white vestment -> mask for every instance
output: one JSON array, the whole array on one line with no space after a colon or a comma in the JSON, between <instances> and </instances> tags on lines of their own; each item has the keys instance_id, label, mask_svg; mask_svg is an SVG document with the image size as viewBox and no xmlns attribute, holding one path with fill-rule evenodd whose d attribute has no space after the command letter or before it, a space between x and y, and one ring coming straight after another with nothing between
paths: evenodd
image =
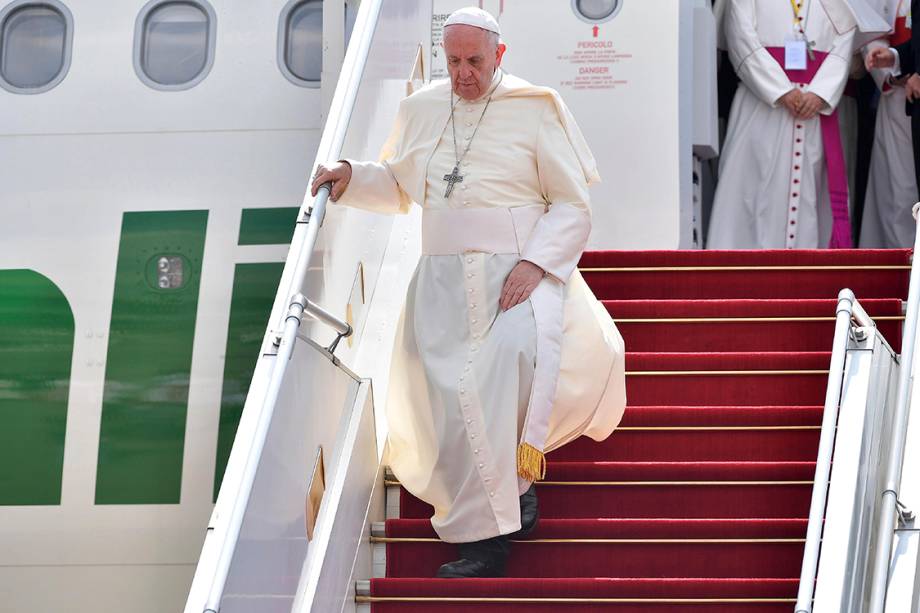
<instances>
[{"instance_id":1,"label":"white vestment","mask_svg":"<svg viewBox=\"0 0 920 613\"><path fill-rule=\"evenodd\" d=\"M911 126L911 119L906 113L906 92L902 84L892 84L887 81L892 69L880 69L872 73L882 93L879 101L868 183L860 237L860 248L908 248L913 246L916 224L911 213L913 205L918 199L918 188L915 175ZM910 9L910 0L904 0L897 9L898 22L894 36L904 37L903 26ZM884 46L888 43L876 43Z\"/></svg>"},{"instance_id":2,"label":"white vestment","mask_svg":"<svg viewBox=\"0 0 920 613\"><path fill-rule=\"evenodd\" d=\"M818 117L805 121L797 120L778 102L781 97L795 88L814 93L829 104L820 113L830 116L837 106L847 81L856 25L846 6L836 0L803 0L801 14L807 39L814 42L813 50L827 54L810 83L793 83L769 49L784 49L787 39L793 37L794 14L790 3L777 0L726 0L723 28L731 60L741 81L734 99L720 162L719 182L715 196L707 246L714 249L749 248L814 248L827 246L833 229L821 124Z\"/></svg>"},{"instance_id":3,"label":"white vestment","mask_svg":"<svg viewBox=\"0 0 920 613\"><path fill-rule=\"evenodd\" d=\"M458 101L454 110L458 153L472 143L458 170L463 178L447 199L445 175L450 175L456 162L451 122L451 93L448 81L436 82L404 100L379 163L352 161L352 180L338 203L379 212L406 213L413 201L423 206L422 256L412 280L397 333L387 406L389 428L387 461L402 484L413 494L434 506L433 527L444 541L470 543L520 529L519 496L532 481L521 477L521 450L535 449L538 471L542 453L584 434L602 441L618 424L625 406L624 349L622 339L605 309L593 296L575 268L590 231L588 183L596 179L595 163L573 118L557 94L497 70L491 100ZM534 262L548 273L528 300L502 313L498 297L509 273L522 258Z\"/></svg>"}]
</instances>

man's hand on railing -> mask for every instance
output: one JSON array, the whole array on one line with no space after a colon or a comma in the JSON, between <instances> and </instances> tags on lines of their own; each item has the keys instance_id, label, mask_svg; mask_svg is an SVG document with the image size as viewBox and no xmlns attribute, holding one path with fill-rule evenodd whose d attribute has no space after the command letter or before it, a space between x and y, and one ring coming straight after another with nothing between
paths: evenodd
<instances>
[{"instance_id":1,"label":"man's hand on railing","mask_svg":"<svg viewBox=\"0 0 920 613\"><path fill-rule=\"evenodd\" d=\"M311 195L315 197L320 187L327 182L332 182L332 187L330 197L333 202L337 201L347 188L352 175L352 169L350 164L346 161L340 161L328 168L320 164L318 166L311 185Z\"/></svg>"}]
</instances>

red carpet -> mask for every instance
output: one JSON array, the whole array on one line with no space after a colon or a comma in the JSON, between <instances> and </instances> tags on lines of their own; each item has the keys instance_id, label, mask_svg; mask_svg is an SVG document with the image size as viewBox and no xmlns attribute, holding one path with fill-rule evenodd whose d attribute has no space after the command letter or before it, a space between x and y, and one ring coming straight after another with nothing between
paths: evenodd
<instances>
[{"instance_id":1,"label":"red carpet","mask_svg":"<svg viewBox=\"0 0 920 613\"><path fill-rule=\"evenodd\" d=\"M833 325L828 325L834 318L836 300L732 300L610 300L603 302L617 323L629 350L636 352L693 352L704 346L707 351L825 351L832 345ZM868 299L862 303L871 317L892 318L901 316L901 300ZM900 351L901 319L878 319L878 326L895 350ZM776 321L779 317L800 319L800 321Z\"/></svg>"},{"instance_id":2,"label":"red carpet","mask_svg":"<svg viewBox=\"0 0 920 613\"><path fill-rule=\"evenodd\" d=\"M439 542L429 524L430 507L402 490L399 518L386 525L387 578L372 580L371 597L373 612L484 612L751 613L787 612L794 608L830 357L837 292L846 286L854 290L891 344L898 349L901 331L901 300L906 298L910 259L909 251L832 251L710 252L598 252L585 254L581 264L586 279L613 316L626 340L628 408L618 431L604 442L580 439L548 455L547 479L538 486L543 521L533 535L514 545L506 579L432 580L438 565L456 557L455 547Z\"/></svg>"}]
</instances>

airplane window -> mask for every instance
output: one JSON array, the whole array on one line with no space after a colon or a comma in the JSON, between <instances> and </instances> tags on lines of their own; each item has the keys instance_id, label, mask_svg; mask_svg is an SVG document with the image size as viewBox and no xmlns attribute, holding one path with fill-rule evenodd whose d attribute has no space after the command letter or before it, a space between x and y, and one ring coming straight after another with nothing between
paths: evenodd
<instances>
[{"instance_id":1,"label":"airplane window","mask_svg":"<svg viewBox=\"0 0 920 613\"><path fill-rule=\"evenodd\" d=\"M617 9L621 0L576 0L575 7L580 14L587 19L591 21L608 19Z\"/></svg>"},{"instance_id":2,"label":"airplane window","mask_svg":"<svg viewBox=\"0 0 920 613\"><path fill-rule=\"evenodd\" d=\"M279 42L278 61L282 72L292 81L300 86L316 87L320 84L323 56L322 50L323 20L323 0L291 0L282 13L279 25ZM344 5L345 31L345 46L349 43L356 21L360 0L345 0Z\"/></svg>"},{"instance_id":3,"label":"airplane window","mask_svg":"<svg viewBox=\"0 0 920 613\"><path fill-rule=\"evenodd\" d=\"M215 20L213 12L208 6L196 1L156 1L147 5L139 17L135 45L135 63L143 80L156 89L186 89L200 82L208 72L213 59Z\"/></svg>"},{"instance_id":4,"label":"airplane window","mask_svg":"<svg viewBox=\"0 0 920 613\"><path fill-rule=\"evenodd\" d=\"M0 78L0 82L6 89L18 93L39 93L52 88L63 79L69 64L70 54L71 20L69 11L57 2L18 2L10 5L0 15Z\"/></svg>"},{"instance_id":5,"label":"airplane window","mask_svg":"<svg viewBox=\"0 0 920 613\"><path fill-rule=\"evenodd\" d=\"M285 27L285 39L284 62L287 68L296 79L317 84L320 80L322 67L322 0L308 0L296 4L288 11Z\"/></svg>"}]
</instances>

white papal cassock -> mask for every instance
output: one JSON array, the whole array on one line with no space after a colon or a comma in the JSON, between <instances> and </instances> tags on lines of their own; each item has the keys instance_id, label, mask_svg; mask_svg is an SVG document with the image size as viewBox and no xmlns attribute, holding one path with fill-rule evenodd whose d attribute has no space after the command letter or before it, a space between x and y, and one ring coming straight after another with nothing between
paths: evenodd
<instances>
[{"instance_id":1,"label":"white papal cassock","mask_svg":"<svg viewBox=\"0 0 920 613\"><path fill-rule=\"evenodd\" d=\"M916 225L911 212L918 195L914 166L911 120L906 113L906 93L901 79L891 83L892 69L880 69L871 71L882 93L878 106L871 161L860 238L860 248L907 248L913 245ZM876 43L872 46L896 46L907 42L912 34L908 24L911 0L904 0L893 7L893 32L887 41Z\"/></svg>"},{"instance_id":2,"label":"white papal cassock","mask_svg":"<svg viewBox=\"0 0 920 613\"><path fill-rule=\"evenodd\" d=\"M451 93L449 81L436 82L403 100L379 163L352 161L352 181L338 203L384 213L406 213L413 201L423 206L422 256L412 280L397 333L387 406L389 428L387 461L407 490L434 506L433 527L447 542L471 542L514 532L520 528L519 496L543 468L541 454L584 434L601 441L613 431L625 408L624 341L603 306L595 299L575 268L590 231L588 183L597 178L594 160L571 115L556 93L497 71L492 83L492 101L473 137L488 96L474 101L458 100L455 111L458 148L473 143L459 170L464 178L446 199L444 178L455 165L450 113ZM502 313L498 304L505 278L522 258L536 263L548 273L528 300Z\"/></svg>"},{"instance_id":3,"label":"white papal cassock","mask_svg":"<svg viewBox=\"0 0 920 613\"><path fill-rule=\"evenodd\" d=\"M715 197L707 247L712 248L806 248L827 247L833 233L841 236L847 223L845 173L843 185L830 185L843 191L842 208L838 205L836 229L831 208L824 138L820 116L806 121L795 119L778 101L792 89L815 93L829 104L820 114L831 116L842 95L848 75L856 23L848 7L840 0L796 0L807 39L814 42L815 60L809 60L809 70L787 75L782 58L786 40L793 36L795 16L790 0L726 0L723 29L730 58L741 80L734 98L720 164L720 178ZM837 155L842 172L842 153L839 142L827 144Z\"/></svg>"}]
</instances>

